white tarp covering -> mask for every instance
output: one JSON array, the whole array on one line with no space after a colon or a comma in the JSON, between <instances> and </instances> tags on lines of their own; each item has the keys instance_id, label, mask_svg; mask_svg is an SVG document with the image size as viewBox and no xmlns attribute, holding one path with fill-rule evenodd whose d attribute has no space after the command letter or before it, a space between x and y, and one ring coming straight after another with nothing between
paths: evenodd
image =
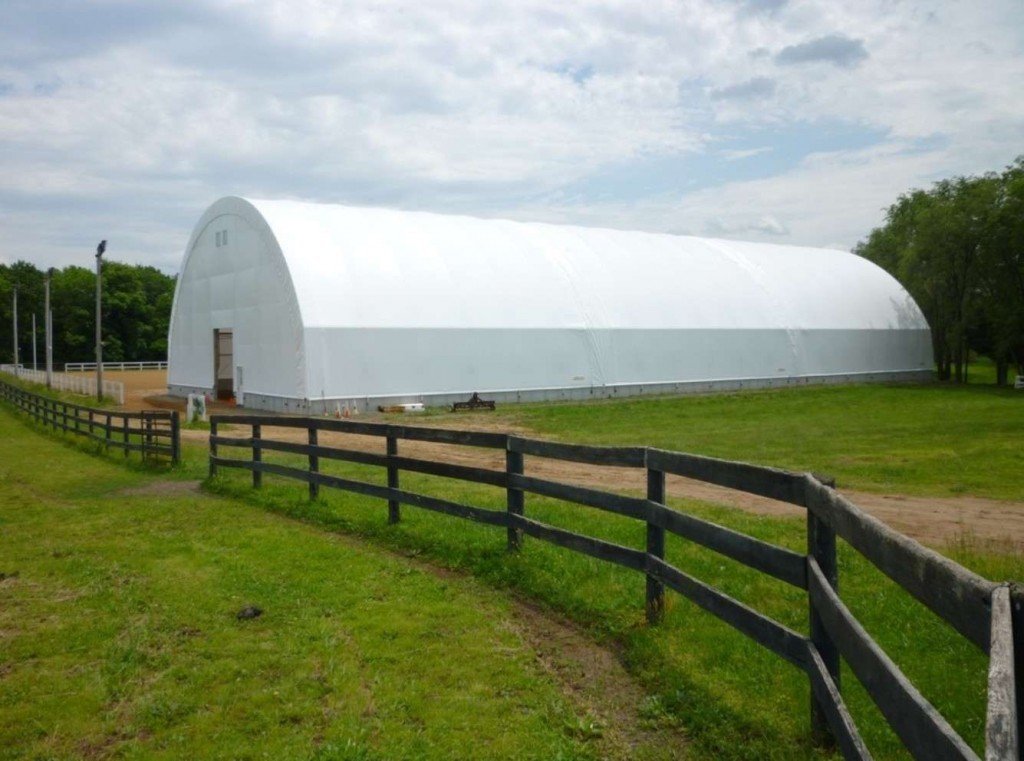
<instances>
[{"instance_id":1,"label":"white tarp covering","mask_svg":"<svg viewBox=\"0 0 1024 761\"><path fill-rule=\"evenodd\" d=\"M858 376L893 377L926 372L931 368L930 334L918 307L897 282L874 264L847 252L635 232L284 201L251 201L229 197L212 204L197 225L187 248L176 292L171 328L169 384L178 394L213 388L213 330L233 330L236 387L244 373L246 404L293 408L272 400L446 401L477 391L505 398L514 393L531 399L635 389L655 391L693 382L754 381Z\"/></svg>"}]
</instances>

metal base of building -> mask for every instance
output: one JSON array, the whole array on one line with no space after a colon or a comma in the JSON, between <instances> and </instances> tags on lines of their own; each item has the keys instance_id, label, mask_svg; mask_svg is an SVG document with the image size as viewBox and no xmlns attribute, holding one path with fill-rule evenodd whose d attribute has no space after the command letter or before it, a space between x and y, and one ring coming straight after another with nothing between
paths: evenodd
<instances>
[{"instance_id":1,"label":"metal base of building","mask_svg":"<svg viewBox=\"0 0 1024 761\"><path fill-rule=\"evenodd\" d=\"M932 370L912 370L769 378L753 378L614 385L614 386L511 390L479 391L482 398L503 404L554 401L577 401L655 395L681 395L818 385L831 385L861 383L923 383L933 379ZM357 397L300 399L246 392L237 405L242 408L301 415L340 415L345 411L363 413L377 411L378 406L418 403L428 407L450 406L455 402L467 400L475 389L457 393L417 394ZM212 394L212 389L171 385L168 390L171 395L186 396L190 393Z\"/></svg>"}]
</instances>

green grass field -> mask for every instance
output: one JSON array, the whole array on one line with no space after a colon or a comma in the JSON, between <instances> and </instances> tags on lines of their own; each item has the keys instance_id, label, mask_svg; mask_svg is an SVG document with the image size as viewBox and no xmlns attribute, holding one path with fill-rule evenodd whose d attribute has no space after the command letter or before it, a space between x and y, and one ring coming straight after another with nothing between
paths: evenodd
<instances>
[{"instance_id":1,"label":"green grass field","mask_svg":"<svg viewBox=\"0 0 1024 761\"><path fill-rule=\"evenodd\" d=\"M239 758L312 759L591 758L596 751L578 729L588 722L551 681L509 624L510 601L468 577L439 578L385 551L238 502L168 485L162 474L84 454L33 429L6 411L0 411L0 758ZM266 610L255 620L236 621L235 612L251 603Z\"/></svg>"},{"instance_id":2,"label":"green grass field","mask_svg":"<svg viewBox=\"0 0 1024 761\"><path fill-rule=\"evenodd\" d=\"M320 500L309 504L304 485L267 476L263 490L253 492L246 473L227 471L207 485L226 521L196 514L196 497L163 498L163 521L180 521L191 542L225 542L221 561L234 563L241 550L226 539L234 525L264 527L249 562L258 567L263 553L272 553L284 569L302 553L289 531L325 546L327 556L349 550L331 536L358 537L357 550L377 558L382 548L412 555L482 583L469 589L500 615L511 594L525 597L582 624L592 637L616 651L650 694L641 709L641 721L684 728L690 739L689 758L784 759L825 756L811 746L808 728L808 690L804 675L672 593L665 623L652 628L643 621L643 576L528 539L520 555L505 553L503 531L404 507L401 524L388 527L382 502L325 489ZM1020 450L1024 394L984 387L912 386L793 389L719 396L507 407L486 419L491 427L510 424L546 437L579 442L646 444L835 474L846 487L920 494L963 494L1022 499L1024 464ZM848 605L923 693L980 752L984 727L985 657L841 543L841 590ZM692 544L670 539L667 556L674 564L801 632L807 630L805 595ZM535 740L511 753L542 757L594 753L578 735L551 728L571 711L524 659L518 678L531 680L530 719L542 728ZM634 547L643 546L643 526L635 521L532 496L527 498L527 515ZM118 483L204 478L206 448L187 445L182 469L159 476L76 455L83 471L102 470L102 488L89 499L116 513ZM805 543L803 521L757 516L700 502L676 501L675 507L800 551ZM844 694L873 752L880 758L907 757L853 676L844 672ZM502 490L403 473L402 487L498 510L505 504ZM1024 578L1024 557L996 554L964 541L946 551L955 559L991 579ZM211 572L205 552L185 554L169 576L197 574L189 587L200 600L217 594L205 589ZM148 563L161 545L152 523L132 523L132 563ZM247 631L227 615L247 594L207 614L221 624L210 629L209 644ZM336 557L328 581L302 591L304 606L315 606L343 580ZM374 468L321 461L324 470L383 484L383 473ZM35 485L39 498L32 529L48 541L58 525L48 521L47 496ZM376 737L358 736L361 757L388 756ZM123 741L139 755L156 754L146 733ZM285 733L264 715L254 717L245 731ZM453 731L441 715L429 751L436 752ZM294 757L309 739L296 729L283 756ZM107 626L126 626L132 610L112 609ZM117 719L97 727L82 719L93 735L106 736ZM381 622L360 618L372 641ZM308 657L302 640L291 643L296 660ZM408 422L427 425L440 419L433 414ZM208 742L201 727L192 727L194 741ZM148 688L140 684L137 702L149 701ZM423 679L447 679L444 666ZM165 663L172 670L180 657L172 650ZM288 463L295 458L266 454L265 459ZM17 542L5 523L2 541ZM285 518L297 518L308 526L302 530ZM156 600L175 593L160 587ZM56 446L39 436L37 447ZM486 748L508 748L488 739ZM93 484L99 474L77 480Z\"/></svg>"},{"instance_id":3,"label":"green grass field","mask_svg":"<svg viewBox=\"0 0 1024 761\"><path fill-rule=\"evenodd\" d=\"M643 620L643 576L527 538L519 556L505 553L504 531L404 507L402 524L388 527L384 503L326 489L317 503L308 503L303 484L270 477L258 493L251 490L248 474L230 470L218 476L210 486L217 492L333 530L425 557L438 564L468 572L501 589L527 595L583 624L600 640L619 650L652 695L648 709L655 715L683 725L693 742L694 758L803 758L815 755L808 733L808 691L805 676L672 592L665 622L651 629ZM840 550L843 597L878 641L961 733L979 750L982 742L987 661L983 655L845 546ZM801 592L691 544L670 536L666 555L675 565L799 631L806 632L806 599ZM545 522L634 547L643 547L643 525L636 521L532 496L527 498L527 515ZM675 507L799 551L805 542L803 521L756 516L693 501L675 501ZM846 696L874 753L881 758L900 758L899 743L878 716L868 698L846 674ZM452 486L435 477L403 475L402 488L501 510L505 499L499 490L467 484ZM1024 578L1024 558L986 554L964 544L954 553L957 559L990 578ZM370 468L332 463L321 470L381 484L384 478ZM289 463L288 456L264 458Z\"/></svg>"},{"instance_id":4,"label":"green grass field","mask_svg":"<svg viewBox=\"0 0 1024 761\"><path fill-rule=\"evenodd\" d=\"M501 408L501 419L546 437L575 442L646 445L834 475L842 487L881 492L945 496L965 494L1024 502L1024 392L987 385L952 386L943 384L907 385L826 386L702 396L565 403Z\"/></svg>"}]
</instances>

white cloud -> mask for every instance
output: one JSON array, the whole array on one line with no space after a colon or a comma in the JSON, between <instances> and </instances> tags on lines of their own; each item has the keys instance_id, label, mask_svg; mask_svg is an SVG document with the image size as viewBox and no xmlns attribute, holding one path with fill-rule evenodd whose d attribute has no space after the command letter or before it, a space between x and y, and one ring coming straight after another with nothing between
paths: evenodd
<instances>
[{"instance_id":1,"label":"white cloud","mask_svg":"<svg viewBox=\"0 0 1024 761\"><path fill-rule=\"evenodd\" d=\"M111 253L174 270L192 224L207 203L226 193L415 207L798 242L852 244L880 220L880 210L906 189L946 175L998 168L1024 147L1024 53L1019 36L1024 10L1012 0L987 4L984 12L969 4L735 2L529 2L476 4L463 1L338 4L327 0L61 4L5 3L0 19L0 235L17 243L16 254L44 265L78 261L100 236L111 239ZM754 129L761 135L819 124L844 124L885 137L871 147L834 146L825 154L797 145L737 144L734 137ZM650 167L685 156L709 158L699 178L680 176L675 191L616 193L596 180L609 168ZM750 168L749 180L724 168Z\"/></svg>"}]
</instances>

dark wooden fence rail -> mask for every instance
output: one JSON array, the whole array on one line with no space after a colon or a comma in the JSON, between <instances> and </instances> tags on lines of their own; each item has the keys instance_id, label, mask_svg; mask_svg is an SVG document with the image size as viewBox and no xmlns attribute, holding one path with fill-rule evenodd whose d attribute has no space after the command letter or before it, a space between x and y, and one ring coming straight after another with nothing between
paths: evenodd
<instances>
[{"instance_id":1,"label":"dark wooden fence rail","mask_svg":"<svg viewBox=\"0 0 1024 761\"><path fill-rule=\"evenodd\" d=\"M507 529L507 548L517 550L526 535L645 574L648 620L656 623L664 609L664 588L672 589L806 673L810 681L813 733L822 744L836 744L847 759L871 758L844 703L839 680L839 659L845 660L911 754L918 759L977 759L976 755L866 632L840 598L835 542L841 538L990 657L986 739L986 761L1020 761L1022 680L1015 668L1024 656L1024 595L1009 585L990 582L898 533L868 515L812 475L650 448L583 446L533 440L510 435L321 419L215 415L211 417L210 475L222 467L251 470L254 487L260 487L264 472L306 482L312 499L323 485L386 500L389 522L400 521L400 505L405 504ZM807 553L803 555L665 506L665 474L678 475L795 504L807 509ZM685 538L807 592L810 635L806 637L682 571L665 561L665 532ZM644 521L647 529L646 548L636 549L555 527L526 516L526 493L555 498ZM644 468L647 472L646 498L626 496L526 475L524 456L572 461L597 466ZM400 489L401 471L441 476L504 488L507 494L505 511L463 504ZM504 450L504 471L398 455L401 439ZM385 467L387 487L319 472L322 458ZM320 430L380 437L387 443L383 454L318 444ZM262 461L265 450L307 456L306 469ZM267 437L270 427L307 430L306 445ZM227 424L252 427L248 437L221 436L218 427ZM249 448L250 459L221 457L218 447Z\"/></svg>"},{"instance_id":2,"label":"dark wooden fence rail","mask_svg":"<svg viewBox=\"0 0 1024 761\"><path fill-rule=\"evenodd\" d=\"M159 457L170 459L173 464L180 461L180 436L179 413L175 411L149 411L127 412L106 409L92 408L61 401L30 392L0 380L0 398L29 415L39 422L54 429L88 437L109 448L122 449L126 458L133 451L140 453L143 459Z\"/></svg>"}]
</instances>

